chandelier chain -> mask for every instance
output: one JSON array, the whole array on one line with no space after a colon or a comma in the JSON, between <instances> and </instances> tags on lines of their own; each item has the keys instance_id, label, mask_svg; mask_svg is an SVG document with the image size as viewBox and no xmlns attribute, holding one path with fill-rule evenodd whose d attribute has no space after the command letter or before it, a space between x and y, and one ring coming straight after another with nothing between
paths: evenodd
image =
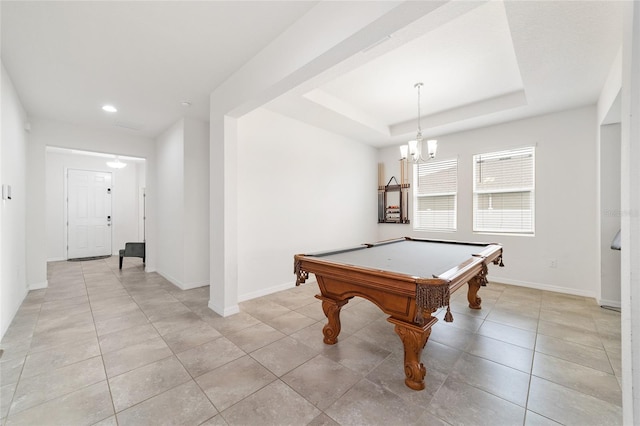
<instances>
[{"instance_id":1,"label":"chandelier chain","mask_svg":"<svg viewBox=\"0 0 640 426\"><path fill-rule=\"evenodd\" d=\"M418 94L418 125L417 138L418 142L422 142L421 121L421 94L421 90L420 90L423 84L422 82L419 82L414 85L415 88L417 88Z\"/></svg>"},{"instance_id":2,"label":"chandelier chain","mask_svg":"<svg viewBox=\"0 0 640 426\"><path fill-rule=\"evenodd\" d=\"M414 84L414 88L417 89L418 95L417 97L418 105L417 130L416 139L408 141L406 145L400 147L401 159L408 161L410 158L413 163L418 164L435 158L437 147L437 140L427 140L427 148L428 158L425 160L422 156L422 146L423 138L421 124L421 88L423 85L422 81Z\"/></svg>"}]
</instances>

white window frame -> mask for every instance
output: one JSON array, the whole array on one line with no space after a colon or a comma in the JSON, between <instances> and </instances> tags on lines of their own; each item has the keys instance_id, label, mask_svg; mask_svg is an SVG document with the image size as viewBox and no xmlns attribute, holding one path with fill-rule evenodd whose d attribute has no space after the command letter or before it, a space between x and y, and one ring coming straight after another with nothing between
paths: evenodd
<instances>
[{"instance_id":1,"label":"white window frame","mask_svg":"<svg viewBox=\"0 0 640 426\"><path fill-rule=\"evenodd\" d=\"M473 231L480 233L492 233L526 235L535 235L535 146L486 153L473 155ZM528 205L528 208L512 209L497 209L494 214L488 215L488 210L494 210L491 204L493 194L497 199L511 197L510 203L517 203L519 197L521 205ZM487 195L490 197L490 207L486 209L479 209L480 198ZM490 164L487 162L493 162L491 170L485 166L483 175L482 164ZM504 167L499 167L501 161L504 161ZM490 173L489 177L485 173Z\"/></svg>"},{"instance_id":2,"label":"white window frame","mask_svg":"<svg viewBox=\"0 0 640 426\"><path fill-rule=\"evenodd\" d=\"M414 230L418 231L439 232L453 232L457 230L457 194L458 190L457 183L458 158L443 160L434 160L414 165L414 171L413 180L414 184L413 193L413 220ZM432 210L419 210L420 204L420 199L432 199L437 203L436 197L453 197L453 210L449 210L448 213L442 214L438 217L435 213L428 213ZM446 179L441 179L431 180L428 176L444 170L446 171ZM444 207L452 202L446 201L440 204ZM422 179L419 178L420 173L424 173ZM436 210L439 212L447 212L447 210Z\"/></svg>"}]
</instances>

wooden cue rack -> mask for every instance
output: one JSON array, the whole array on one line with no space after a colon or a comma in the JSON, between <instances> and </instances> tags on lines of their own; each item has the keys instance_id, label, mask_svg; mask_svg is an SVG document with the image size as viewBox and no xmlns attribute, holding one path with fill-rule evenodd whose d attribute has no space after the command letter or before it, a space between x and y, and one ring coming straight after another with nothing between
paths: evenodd
<instances>
[{"instance_id":1,"label":"wooden cue rack","mask_svg":"<svg viewBox=\"0 0 640 426\"><path fill-rule=\"evenodd\" d=\"M378 223L391 223L410 224L408 216L409 194L408 192L410 185L408 181L408 162L405 160L400 160L400 181L399 183L394 175L390 178L386 185L384 183L384 168L382 164L379 164L378 175L379 179L378 186Z\"/></svg>"}]
</instances>

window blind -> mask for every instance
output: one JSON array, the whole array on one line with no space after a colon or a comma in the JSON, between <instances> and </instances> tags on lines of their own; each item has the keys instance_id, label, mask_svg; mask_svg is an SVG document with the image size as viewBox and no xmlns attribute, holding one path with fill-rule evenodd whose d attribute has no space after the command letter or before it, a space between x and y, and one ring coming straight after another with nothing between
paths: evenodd
<instances>
[{"instance_id":1,"label":"window blind","mask_svg":"<svg viewBox=\"0 0 640 426\"><path fill-rule=\"evenodd\" d=\"M452 160L434 161L419 164L414 166L414 230L443 231L455 230L457 225L456 219L457 191L457 159Z\"/></svg>"},{"instance_id":2,"label":"window blind","mask_svg":"<svg viewBox=\"0 0 640 426\"><path fill-rule=\"evenodd\" d=\"M473 208L474 222L474 231L481 232L534 233L535 191L535 157L534 147L523 148L476 155L473 157L474 175L474 204Z\"/></svg>"}]
</instances>

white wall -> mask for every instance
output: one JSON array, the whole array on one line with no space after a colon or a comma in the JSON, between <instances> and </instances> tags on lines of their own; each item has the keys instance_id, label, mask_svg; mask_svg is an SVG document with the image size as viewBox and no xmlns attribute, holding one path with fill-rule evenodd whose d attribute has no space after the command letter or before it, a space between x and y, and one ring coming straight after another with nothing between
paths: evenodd
<instances>
[{"instance_id":1,"label":"white wall","mask_svg":"<svg viewBox=\"0 0 640 426\"><path fill-rule=\"evenodd\" d=\"M638 2L625 2L623 37L621 149L621 229L622 244L621 259L621 317L623 420L624 425L640 424L640 306L638 302L640 298L640 231L640 170L640 122L638 118L640 114L640 8Z\"/></svg>"},{"instance_id":2,"label":"white wall","mask_svg":"<svg viewBox=\"0 0 640 426\"><path fill-rule=\"evenodd\" d=\"M186 289L209 285L209 135L208 124L194 119L181 119L157 138L158 184L158 227L163 231L158 234L158 251L159 255L158 272L181 289Z\"/></svg>"},{"instance_id":3,"label":"white wall","mask_svg":"<svg viewBox=\"0 0 640 426\"><path fill-rule=\"evenodd\" d=\"M620 95L622 84L622 48L621 48L611 66L609 73L600 93L597 105L598 123L603 124L611 123L613 121L607 121L607 117L611 115L612 110L616 111L617 120L614 121L619 122L621 109L620 100Z\"/></svg>"},{"instance_id":4,"label":"white wall","mask_svg":"<svg viewBox=\"0 0 640 426\"><path fill-rule=\"evenodd\" d=\"M440 233L412 231L412 225L379 224L379 239L404 236L501 243L504 247L504 268L490 267L489 278L495 281L593 297L599 292L598 256L597 207L596 201L597 185L596 108L592 106L439 137L438 159L458 158L458 228L456 232ZM472 228L472 155L480 153L536 145L536 189L535 236L522 236L473 233ZM385 183L392 174L399 175L399 149L394 147L380 151L380 161L385 164ZM550 268L550 260L557 260L557 268Z\"/></svg>"},{"instance_id":5,"label":"white wall","mask_svg":"<svg viewBox=\"0 0 640 426\"><path fill-rule=\"evenodd\" d=\"M0 169L1 185L11 185L12 191L12 200L0 200L0 338L4 335L24 298L28 290L26 278L26 201L27 194L26 174L26 163L28 138L24 128L26 120L26 114L21 104L10 77L2 64L1 69L1 152Z\"/></svg>"},{"instance_id":6,"label":"white wall","mask_svg":"<svg viewBox=\"0 0 640 426\"><path fill-rule=\"evenodd\" d=\"M185 247L184 251L185 275L184 280L192 286L200 286L209 284L209 172L209 124L201 121L185 118L184 153L185 162L184 167L184 198L185 204L184 223L184 231Z\"/></svg>"},{"instance_id":7,"label":"white wall","mask_svg":"<svg viewBox=\"0 0 640 426\"><path fill-rule=\"evenodd\" d=\"M620 123L600 126L600 183L599 187L600 193L600 239L601 289L598 298L600 304L620 307L621 287L621 266L620 251L610 249L612 239L621 227L621 128Z\"/></svg>"},{"instance_id":8,"label":"white wall","mask_svg":"<svg viewBox=\"0 0 640 426\"><path fill-rule=\"evenodd\" d=\"M598 139L599 167L598 182L598 203L600 207L598 212L600 272L600 293L597 301L602 305L621 307L621 257L619 251L612 251L610 247L611 240L617 231L621 229L621 138L622 80L622 48L612 65L599 97L597 105L597 122L599 126Z\"/></svg>"},{"instance_id":9,"label":"white wall","mask_svg":"<svg viewBox=\"0 0 640 426\"><path fill-rule=\"evenodd\" d=\"M242 301L293 286L295 282L293 271L293 258L294 254L339 248L375 240L377 223L376 207L377 199L377 173L375 149L315 127L310 126L264 109L258 109L238 120L238 162L237 185L238 209L238 300Z\"/></svg>"},{"instance_id":10,"label":"white wall","mask_svg":"<svg viewBox=\"0 0 640 426\"><path fill-rule=\"evenodd\" d=\"M212 112L210 122L210 142L209 157L210 197L209 201L210 215L209 225L210 231L210 299L208 305L213 311L223 316L228 316L239 312L238 299L238 268L237 257L238 253L237 244L238 220L237 191L238 185L237 173L238 162L237 119L226 115L219 115ZM212 95L210 101L211 111L215 111L216 103L216 97Z\"/></svg>"},{"instance_id":11,"label":"white wall","mask_svg":"<svg viewBox=\"0 0 640 426\"><path fill-rule=\"evenodd\" d=\"M184 169L184 123L180 120L160 135L156 140L157 150L158 190L158 229L162 231L158 233L158 272L175 284L180 283L183 277L184 267L183 241Z\"/></svg>"},{"instance_id":12,"label":"white wall","mask_svg":"<svg viewBox=\"0 0 640 426\"><path fill-rule=\"evenodd\" d=\"M145 167L143 162L127 162L127 167L120 169L109 168L106 164L107 158L93 156L54 152L46 152L46 199L47 261L66 260L66 233L65 172L67 168L105 172L112 173L112 254L117 255L127 241L138 241L139 195L138 187L144 187L144 181L140 182L139 177L144 177L144 171Z\"/></svg>"}]
</instances>

